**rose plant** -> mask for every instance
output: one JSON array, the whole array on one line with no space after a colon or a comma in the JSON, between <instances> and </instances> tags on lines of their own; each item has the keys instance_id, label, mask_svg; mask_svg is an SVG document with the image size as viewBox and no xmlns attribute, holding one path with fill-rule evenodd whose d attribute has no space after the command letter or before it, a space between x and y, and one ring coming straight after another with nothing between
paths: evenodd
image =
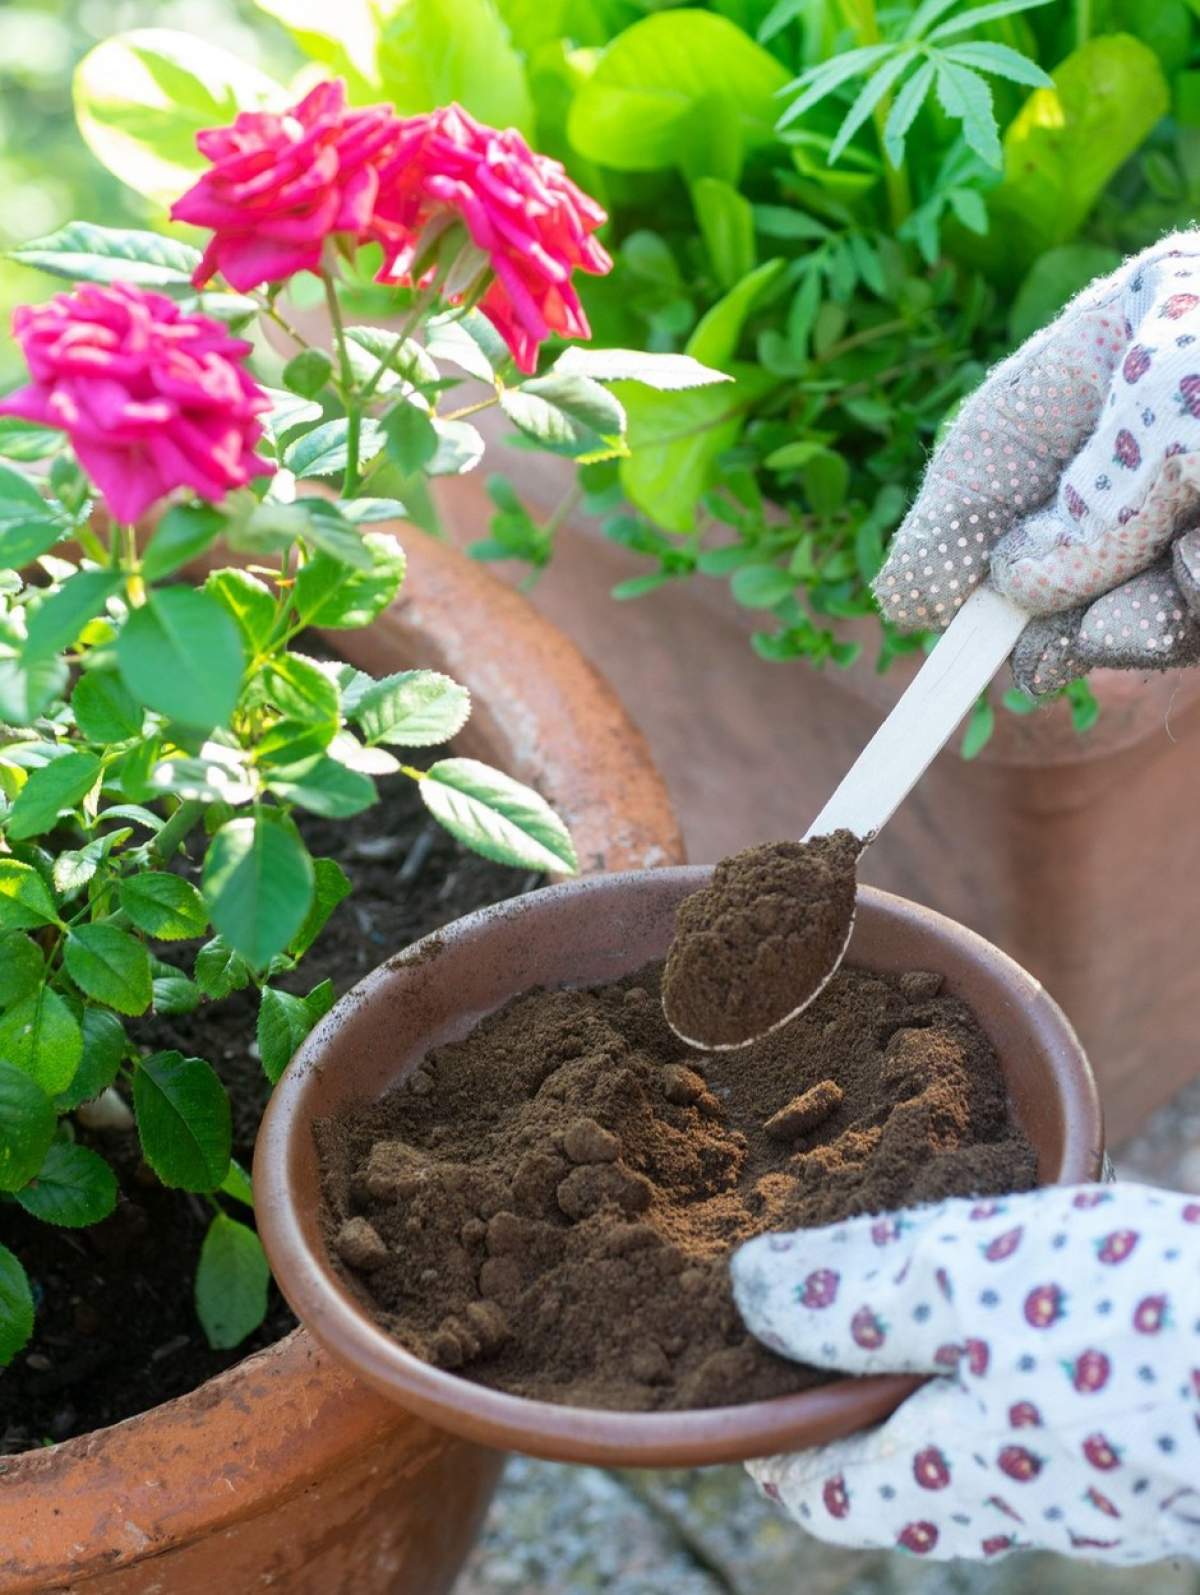
<instances>
[{"instance_id":1,"label":"rose plant","mask_svg":"<svg viewBox=\"0 0 1200 1595\"><path fill-rule=\"evenodd\" d=\"M570 873L577 864L568 830L540 796L474 759L447 757L417 769L400 750L436 747L457 735L471 710L466 690L438 672L411 669L379 680L296 646L306 630L367 627L396 596L406 568L400 544L373 525L419 513L427 477L474 468L484 447L468 416L497 403L531 442L580 459L617 457L626 451L624 408L574 350L532 375L551 334L589 335L571 274L609 267L595 234L604 212L517 134L489 129L454 107L403 119L385 105L350 111L341 82L323 82L290 107L248 112L197 140L208 164L173 213L210 234L203 254L175 237L74 224L20 249L19 258L80 284L13 318L30 380L0 401L0 513L0 1198L53 1225L84 1226L103 1220L118 1199L115 1172L78 1134L80 1124L133 1117L145 1162L163 1185L207 1199L213 1214L198 1259L195 1304L213 1346L236 1346L264 1317L268 1270L253 1229L236 1213L253 1199L246 1175L231 1160L231 1105L210 1063L172 1051L143 1054L126 1025L149 1011L180 1015L251 985L259 989L257 1046L271 1082L334 997L327 981L300 997L281 988L350 886L334 860L310 857L293 814L349 818L377 801L376 777L401 771L415 781L430 813L468 848L528 870ZM342 299L360 246L378 241L400 328L347 324ZM0 1245L0 1364L28 1341L35 1293L17 1256ZM299 272L316 274L327 305L332 351L312 345L291 325L283 293ZM623 353L600 373L676 385L719 379L695 361ZM265 322L291 349L274 387L253 374L270 350L239 334ZM244 561L190 584L186 567L221 541ZM159 954L195 938L203 943L186 969ZM450 395L468 378L476 395L461 405Z\"/></svg>"}]
</instances>

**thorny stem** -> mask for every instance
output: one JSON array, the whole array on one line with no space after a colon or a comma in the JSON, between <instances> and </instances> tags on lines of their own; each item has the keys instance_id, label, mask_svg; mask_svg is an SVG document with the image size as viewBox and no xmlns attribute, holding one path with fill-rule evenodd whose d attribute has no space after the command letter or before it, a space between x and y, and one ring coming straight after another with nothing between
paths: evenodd
<instances>
[{"instance_id":1,"label":"thorny stem","mask_svg":"<svg viewBox=\"0 0 1200 1595\"><path fill-rule=\"evenodd\" d=\"M346 407L347 421L347 459L342 486L342 497L351 498L359 486L359 454L362 408L355 400L353 370L351 366L341 311L332 277L326 269L321 274L340 365L341 396Z\"/></svg>"},{"instance_id":2,"label":"thorny stem","mask_svg":"<svg viewBox=\"0 0 1200 1595\"><path fill-rule=\"evenodd\" d=\"M499 402L499 394L494 394L488 398L463 407L438 418L444 421L455 421L477 413L491 407Z\"/></svg>"}]
</instances>

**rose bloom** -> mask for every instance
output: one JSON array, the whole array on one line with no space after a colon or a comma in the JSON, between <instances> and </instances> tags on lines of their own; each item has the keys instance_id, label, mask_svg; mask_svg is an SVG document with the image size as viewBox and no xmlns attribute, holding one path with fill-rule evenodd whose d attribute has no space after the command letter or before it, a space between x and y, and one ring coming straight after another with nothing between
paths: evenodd
<instances>
[{"instance_id":1,"label":"rose bloom","mask_svg":"<svg viewBox=\"0 0 1200 1595\"><path fill-rule=\"evenodd\" d=\"M272 474L274 467L252 453L262 433L261 416L271 404L240 363L253 347L207 316L184 312L168 298L122 282L106 286L84 286L41 305L16 308L12 324L33 381L0 400L0 413L66 431L79 461L119 523L135 523L155 502L184 486L213 503L256 476Z\"/></svg>"},{"instance_id":2,"label":"rose bloom","mask_svg":"<svg viewBox=\"0 0 1200 1595\"><path fill-rule=\"evenodd\" d=\"M347 111L345 87L339 80L321 83L289 112L241 112L231 127L199 132L196 145L214 166L172 206L171 217L215 232L193 280L201 287L218 271L239 292L282 280L301 270L320 271L323 243L330 234L345 233L359 239L371 219L378 189L377 164L392 142L399 123L388 107Z\"/></svg>"},{"instance_id":3,"label":"rose bloom","mask_svg":"<svg viewBox=\"0 0 1200 1595\"><path fill-rule=\"evenodd\" d=\"M508 343L521 370L534 371L539 346L552 332L575 338L590 338L590 327L570 279L575 268L598 275L611 269L612 260L592 235L606 219L605 212L567 177L561 164L531 151L519 132L491 130L455 105L402 121L396 142L380 171L380 187L369 235L384 245L386 259L378 280L411 284L412 266L437 234L460 217L480 258L468 262L465 283L449 278L441 290L449 303L460 303L488 267L493 277L478 304Z\"/></svg>"}]
</instances>

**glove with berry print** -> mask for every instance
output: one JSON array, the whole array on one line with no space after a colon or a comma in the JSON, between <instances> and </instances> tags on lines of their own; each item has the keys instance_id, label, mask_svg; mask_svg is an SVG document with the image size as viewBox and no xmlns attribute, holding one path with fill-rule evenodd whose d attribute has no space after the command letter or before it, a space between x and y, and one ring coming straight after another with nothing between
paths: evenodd
<instances>
[{"instance_id":1,"label":"glove with berry print","mask_svg":"<svg viewBox=\"0 0 1200 1595\"><path fill-rule=\"evenodd\" d=\"M1038 697L1095 668L1163 669L1200 661L1200 501L1200 230L1167 238L1084 290L1059 317L1004 361L967 401L932 459L919 496L894 539L874 591L886 617L904 630L944 628L970 592L986 579L1034 617L1013 654L1017 684Z\"/></svg>"},{"instance_id":2,"label":"glove with berry print","mask_svg":"<svg viewBox=\"0 0 1200 1595\"><path fill-rule=\"evenodd\" d=\"M999 1200L957 1200L882 1218L860 1217L833 1228L762 1236L741 1247L732 1260L734 1292L744 1320L759 1339L781 1355L853 1374L904 1372L934 1375L881 1426L813 1451L764 1459L747 1465L763 1491L813 1534L837 1544L899 1549L934 1559L996 1560L1015 1550L1040 1549L1115 1564L1136 1564L1178 1554L1200 1559L1200 1200L1133 1185L1046 1188Z\"/></svg>"}]
</instances>

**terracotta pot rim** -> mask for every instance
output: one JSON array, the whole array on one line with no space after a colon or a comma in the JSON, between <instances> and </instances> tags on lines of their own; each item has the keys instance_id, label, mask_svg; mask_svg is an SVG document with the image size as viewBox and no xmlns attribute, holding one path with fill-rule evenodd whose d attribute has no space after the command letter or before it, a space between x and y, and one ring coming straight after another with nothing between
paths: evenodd
<instances>
[{"instance_id":1,"label":"terracotta pot rim","mask_svg":"<svg viewBox=\"0 0 1200 1595\"><path fill-rule=\"evenodd\" d=\"M630 891L669 893L674 902L709 879L710 867L695 866L592 877L480 910L441 932L441 949L433 958L430 939L372 972L321 1022L284 1073L265 1114L255 1156L255 1187L261 1194L260 1231L278 1280L297 1314L326 1348L384 1395L422 1417L472 1439L559 1460L625 1466L693 1466L741 1460L814 1443L879 1421L922 1381L905 1375L839 1381L817 1390L743 1406L662 1413L635 1413L577 1408L522 1398L472 1383L421 1361L378 1326L333 1269L320 1238L311 1126L314 1089L342 1101L365 1094L351 1083L353 1038L334 1046L366 1011L439 978L428 973L449 948L475 947L499 930L517 945L523 918L585 896L598 923L606 906ZM1043 988L1002 952L968 929L930 910L871 888L860 886L855 944L886 933L904 956L896 968L938 968L940 958L975 969L992 989L992 1013L979 1013L986 1029L1007 1002L1006 1023L1023 1024L1028 1044L1041 1047L1042 1080L1061 1118L1048 1183L1074 1183L1100 1177L1103 1138L1102 1116L1094 1079L1074 1030ZM468 1030L488 1009L476 1009L464 1023Z\"/></svg>"}]
</instances>

